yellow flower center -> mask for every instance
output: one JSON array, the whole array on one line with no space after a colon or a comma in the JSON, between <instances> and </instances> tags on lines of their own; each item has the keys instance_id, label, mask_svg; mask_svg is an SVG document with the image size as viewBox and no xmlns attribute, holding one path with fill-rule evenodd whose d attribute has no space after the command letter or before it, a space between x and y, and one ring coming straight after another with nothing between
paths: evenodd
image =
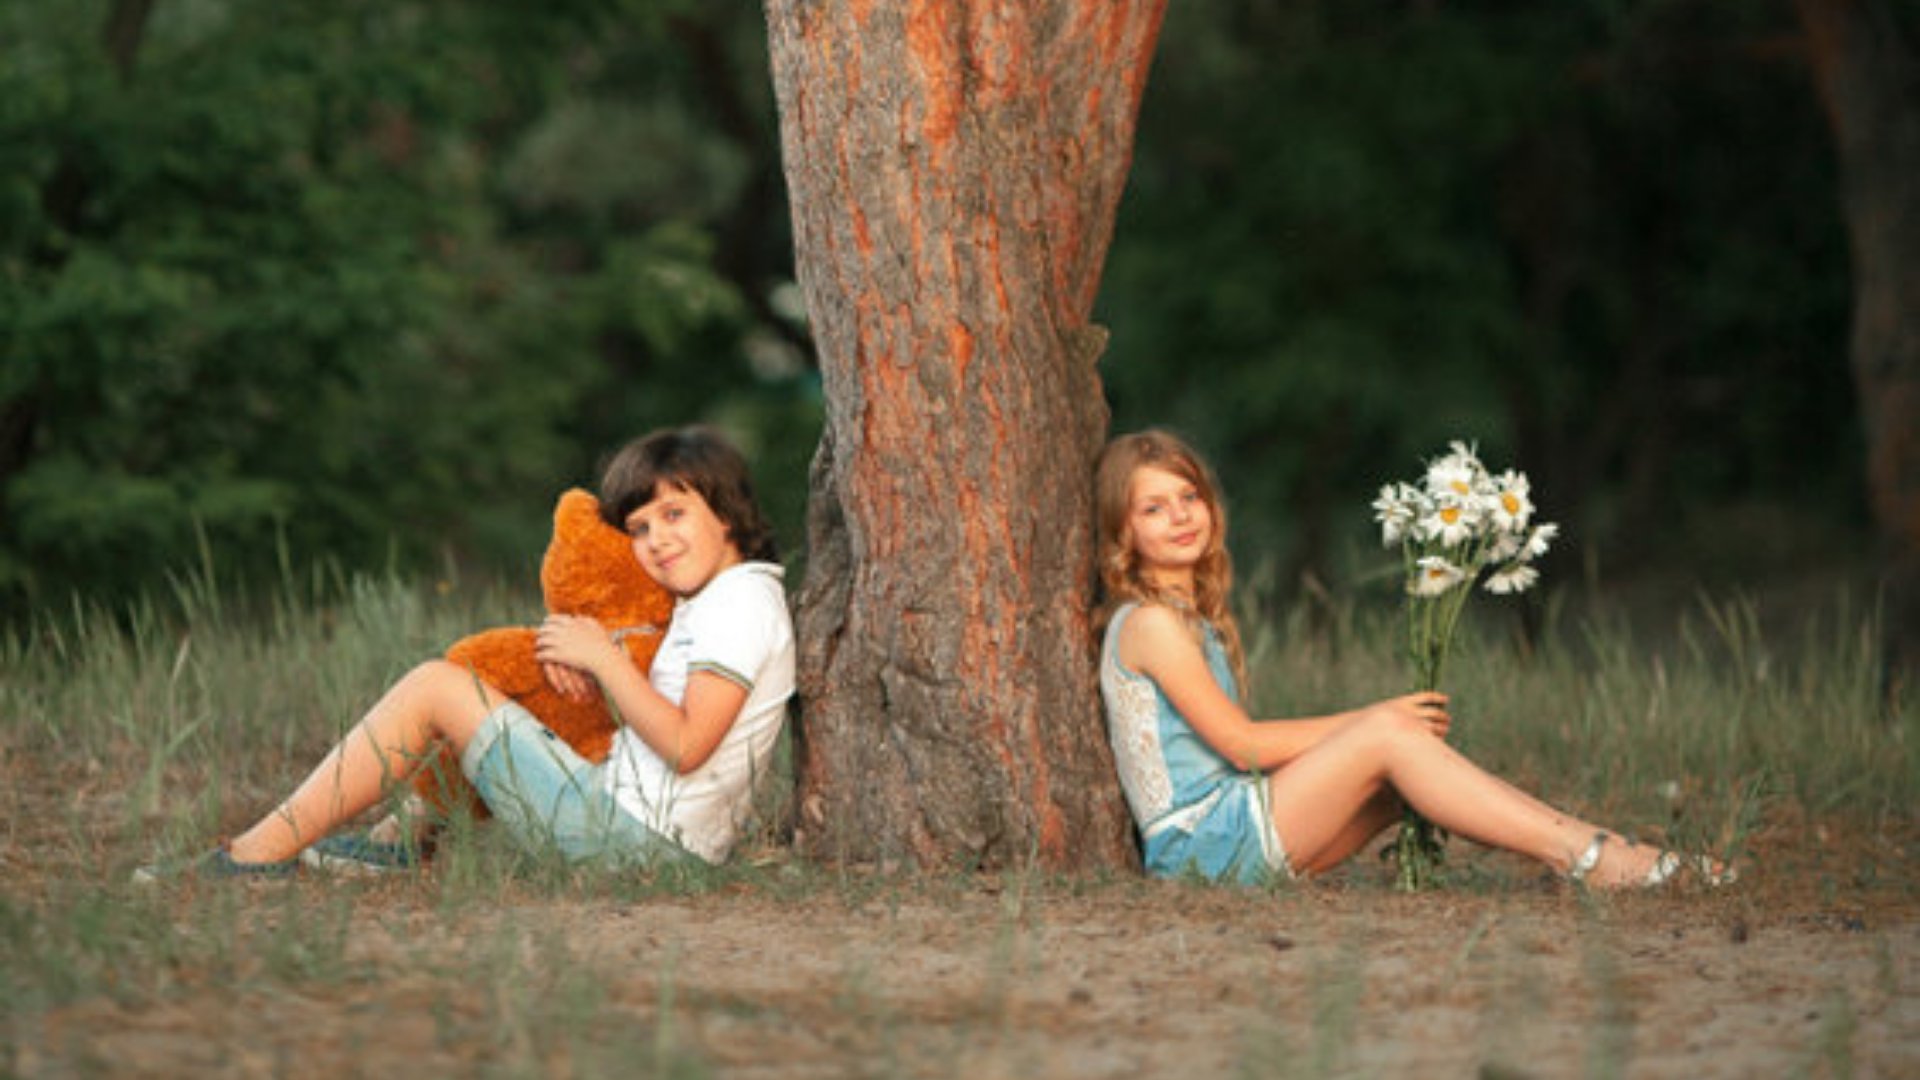
<instances>
[{"instance_id":1,"label":"yellow flower center","mask_svg":"<svg viewBox=\"0 0 1920 1080\"><path fill-rule=\"evenodd\" d=\"M1467 482L1460 480L1455 480L1450 483L1451 488L1457 493L1464 496L1470 493L1470 487Z\"/></svg>"},{"instance_id":2,"label":"yellow flower center","mask_svg":"<svg viewBox=\"0 0 1920 1080\"><path fill-rule=\"evenodd\" d=\"M1449 525L1457 523L1461 515L1461 509L1457 507L1444 507L1439 512L1441 519Z\"/></svg>"},{"instance_id":3,"label":"yellow flower center","mask_svg":"<svg viewBox=\"0 0 1920 1080\"><path fill-rule=\"evenodd\" d=\"M1517 515L1521 507L1520 501L1516 495L1510 492L1501 494L1501 503L1506 512L1511 515Z\"/></svg>"}]
</instances>

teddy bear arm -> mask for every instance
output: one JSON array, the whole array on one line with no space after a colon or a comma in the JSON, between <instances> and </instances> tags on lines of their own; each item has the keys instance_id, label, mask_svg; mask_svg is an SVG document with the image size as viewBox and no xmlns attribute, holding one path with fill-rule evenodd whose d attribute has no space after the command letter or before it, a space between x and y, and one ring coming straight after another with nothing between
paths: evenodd
<instances>
[{"instance_id":1,"label":"teddy bear arm","mask_svg":"<svg viewBox=\"0 0 1920 1080\"><path fill-rule=\"evenodd\" d=\"M535 656L535 632L522 626L490 629L460 639L447 650L446 659L469 670L482 682L516 699L536 691L545 684L544 674Z\"/></svg>"}]
</instances>

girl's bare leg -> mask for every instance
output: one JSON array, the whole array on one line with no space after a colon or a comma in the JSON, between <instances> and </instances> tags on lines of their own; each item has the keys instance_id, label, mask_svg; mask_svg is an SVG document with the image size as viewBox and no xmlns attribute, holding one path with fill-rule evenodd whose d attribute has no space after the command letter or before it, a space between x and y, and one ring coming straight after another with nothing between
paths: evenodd
<instances>
[{"instance_id":1,"label":"girl's bare leg","mask_svg":"<svg viewBox=\"0 0 1920 1080\"><path fill-rule=\"evenodd\" d=\"M1362 805L1359 811L1317 852L1309 859L1288 848L1289 867L1296 873L1319 873L1333 868L1357 852L1389 826L1402 819L1405 807L1401 800L1388 788L1383 787Z\"/></svg>"},{"instance_id":2,"label":"girl's bare leg","mask_svg":"<svg viewBox=\"0 0 1920 1080\"><path fill-rule=\"evenodd\" d=\"M283 862L373 805L420 762L428 745L437 738L451 744L457 752L463 750L491 710L506 699L495 690L477 682L470 671L444 661L428 661L398 680L283 803L230 842L229 855L239 863Z\"/></svg>"},{"instance_id":3,"label":"girl's bare leg","mask_svg":"<svg viewBox=\"0 0 1920 1080\"><path fill-rule=\"evenodd\" d=\"M1415 720L1370 712L1346 726L1271 777L1271 806L1276 828L1296 868L1325 869L1358 849L1351 839L1356 831L1371 827L1377 832L1378 799L1383 790L1395 793L1439 826L1474 841L1532 857L1564 874L1602 828L1550 807L1479 768ZM1586 880L1599 888L1641 881L1659 856L1655 849L1616 843L1604 846L1601 861Z\"/></svg>"}]
</instances>

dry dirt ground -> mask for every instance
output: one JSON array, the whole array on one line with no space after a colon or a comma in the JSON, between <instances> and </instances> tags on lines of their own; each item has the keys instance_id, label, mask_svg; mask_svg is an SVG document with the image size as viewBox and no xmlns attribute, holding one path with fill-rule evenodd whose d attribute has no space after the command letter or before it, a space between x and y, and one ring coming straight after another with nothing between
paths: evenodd
<instances>
[{"instance_id":1,"label":"dry dirt ground","mask_svg":"<svg viewBox=\"0 0 1920 1080\"><path fill-rule=\"evenodd\" d=\"M1386 890L1384 870L1363 863L1333 879L1271 892L1128 880L1066 881L1007 874L914 878L780 866L711 892L623 901L501 895L446 912L420 884L305 882L293 888L345 894L357 927L341 974L307 982L258 978L244 962L221 976L183 968L168 991L128 1005L101 993L12 1021L12 1071L22 1076L137 1075L671 1075L741 1077L1694 1076L1920 1076L1920 910L1915 835L1835 838L1800 830L1758 837L1741 883L1729 890L1592 898L1539 878L1499 856L1467 855L1468 884L1411 897ZM279 900L246 886L241 908L271 914ZM177 895L181 919L210 900L203 885Z\"/></svg>"}]
</instances>

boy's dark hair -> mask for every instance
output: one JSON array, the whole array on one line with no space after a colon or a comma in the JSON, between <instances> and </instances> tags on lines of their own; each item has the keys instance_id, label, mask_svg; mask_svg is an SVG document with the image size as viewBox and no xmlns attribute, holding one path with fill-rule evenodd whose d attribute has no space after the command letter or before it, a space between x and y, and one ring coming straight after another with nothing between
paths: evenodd
<instances>
[{"instance_id":1,"label":"boy's dark hair","mask_svg":"<svg viewBox=\"0 0 1920 1080\"><path fill-rule=\"evenodd\" d=\"M743 455L717 430L700 424L653 432L622 447L606 465L600 487L601 516L611 525L624 529L628 516L660 495L662 485L695 491L728 529L729 537L746 561L778 561L774 534L754 495L749 469Z\"/></svg>"}]
</instances>

